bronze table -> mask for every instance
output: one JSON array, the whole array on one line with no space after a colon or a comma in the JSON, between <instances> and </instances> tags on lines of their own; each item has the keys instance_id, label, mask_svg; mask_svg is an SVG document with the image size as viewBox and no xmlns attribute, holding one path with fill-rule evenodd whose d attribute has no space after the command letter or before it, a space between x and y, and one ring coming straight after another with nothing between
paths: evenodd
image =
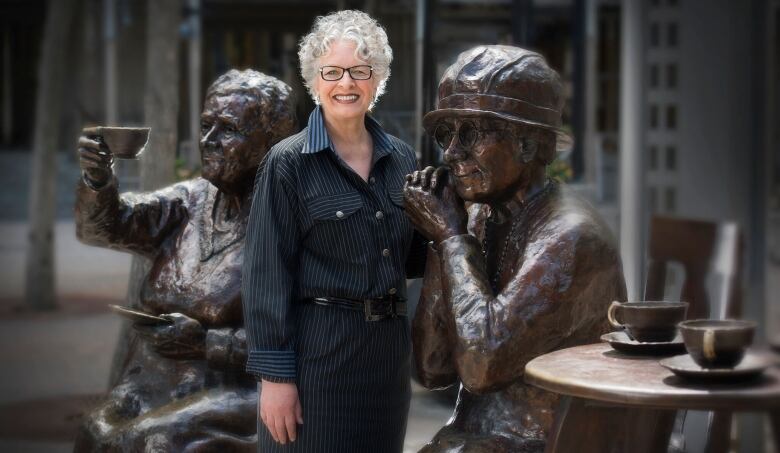
<instances>
[{"instance_id":1,"label":"bronze table","mask_svg":"<svg viewBox=\"0 0 780 453\"><path fill-rule=\"evenodd\" d=\"M769 367L761 377L741 383L707 384L688 381L676 376L658 363L659 357L629 355L615 351L608 344L600 343L559 350L535 358L525 366L525 382L546 390L564 395L556 412L556 421L547 443L547 452L666 452L676 412L683 409L729 412L745 411L770 413L777 446L780 423L780 370L777 366ZM726 441L712 445L727 447ZM720 427L719 432L729 432Z\"/></svg>"}]
</instances>

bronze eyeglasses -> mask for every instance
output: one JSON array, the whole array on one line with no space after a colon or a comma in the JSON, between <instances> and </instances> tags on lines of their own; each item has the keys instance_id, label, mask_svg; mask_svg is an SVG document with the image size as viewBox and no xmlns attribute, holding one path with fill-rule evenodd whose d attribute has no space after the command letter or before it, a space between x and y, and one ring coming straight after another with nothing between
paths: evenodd
<instances>
[{"instance_id":1,"label":"bronze eyeglasses","mask_svg":"<svg viewBox=\"0 0 780 453\"><path fill-rule=\"evenodd\" d=\"M457 129L447 123L441 123L437 125L434 131L434 138L437 144L444 150L448 149L454 137L457 136L460 145L467 148L473 146L482 135L491 132L503 132L507 131L507 127L499 128L490 128L478 127L473 121L463 121Z\"/></svg>"}]
</instances>

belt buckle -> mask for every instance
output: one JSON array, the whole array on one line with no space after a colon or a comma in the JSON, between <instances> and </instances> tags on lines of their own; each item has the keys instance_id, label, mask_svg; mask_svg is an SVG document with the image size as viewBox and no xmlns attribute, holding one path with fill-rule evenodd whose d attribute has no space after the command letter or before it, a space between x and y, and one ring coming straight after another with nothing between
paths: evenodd
<instances>
[{"instance_id":1,"label":"belt buckle","mask_svg":"<svg viewBox=\"0 0 780 453\"><path fill-rule=\"evenodd\" d=\"M364 312L365 320L370 322L382 320L386 315L384 314L377 314L372 312L372 306L375 299L366 299L363 304L364 306Z\"/></svg>"}]
</instances>

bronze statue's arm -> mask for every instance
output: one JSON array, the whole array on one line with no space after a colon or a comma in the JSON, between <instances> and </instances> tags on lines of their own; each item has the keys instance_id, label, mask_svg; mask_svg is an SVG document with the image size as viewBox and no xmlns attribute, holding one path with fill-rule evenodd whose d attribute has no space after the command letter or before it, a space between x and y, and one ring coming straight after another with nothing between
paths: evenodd
<instances>
[{"instance_id":1,"label":"bronze statue's arm","mask_svg":"<svg viewBox=\"0 0 780 453\"><path fill-rule=\"evenodd\" d=\"M206 356L209 366L213 368L225 368L230 367L243 369L248 356L247 352L246 333L244 328L219 328L208 330L206 336Z\"/></svg>"},{"instance_id":2,"label":"bronze statue's arm","mask_svg":"<svg viewBox=\"0 0 780 453\"><path fill-rule=\"evenodd\" d=\"M447 387L457 382L458 378L452 356L451 335L447 334L452 330L450 325L451 319L448 306L442 294L440 258L436 250L429 245L421 294L414 317L412 327L414 356L417 373L421 383L428 388L442 388Z\"/></svg>"},{"instance_id":3,"label":"bronze statue's arm","mask_svg":"<svg viewBox=\"0 0 780 453\"><path fill-rule=\"evenodd\" d=\"M125 194L119 195L117 179L112 176L108 183L98 188L93 188L82 179L78 182L75 212L77 238L87 244L135 253L146 256L153 256L164 239L187 219L187 211L184 202L187 193L182 183L156 192L143 194Z\"/></svg>"},{"instance_id":4,"label":"bronze statue's arm","mask_svg":"<svg viewBox=\"0 0 780 453\"><path fill-rule=\"evenodd\" d=\"M568 291L572 282L575 240L564 233L529 245L534 248L510 281L499 294L494 295L490 285L480 244L473 235L453 236L441 242L438 247L441 259L443 295L449 303L454 324L453 354L460 378L466 388L475 393L489 392L502 387L522 377L525 364L533 357L551 350L564 341L577 326L572 318L576 307L563 307L561 302L563 293Z\"/></svg>"}]
</instances>

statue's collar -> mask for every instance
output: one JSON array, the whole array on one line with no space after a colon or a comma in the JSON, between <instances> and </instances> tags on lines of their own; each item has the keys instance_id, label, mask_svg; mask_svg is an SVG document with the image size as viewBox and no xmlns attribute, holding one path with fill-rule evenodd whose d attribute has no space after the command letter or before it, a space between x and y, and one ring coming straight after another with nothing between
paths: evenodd
<instances>
[{"instance_id":1,"label":"statue's collar","mask_svg":"<svg viewBox=\"0 0 780 453\"><path fill-rule=\"evenodd\" d=\"M493 222L497 224L502 224L508 220L517 218L532 207L537 204L556 188L556 183L552 180L547 180L544 185L528 193L520 194L503 203L490 204L490 217Z\"/></svg>"}]
</instances>

